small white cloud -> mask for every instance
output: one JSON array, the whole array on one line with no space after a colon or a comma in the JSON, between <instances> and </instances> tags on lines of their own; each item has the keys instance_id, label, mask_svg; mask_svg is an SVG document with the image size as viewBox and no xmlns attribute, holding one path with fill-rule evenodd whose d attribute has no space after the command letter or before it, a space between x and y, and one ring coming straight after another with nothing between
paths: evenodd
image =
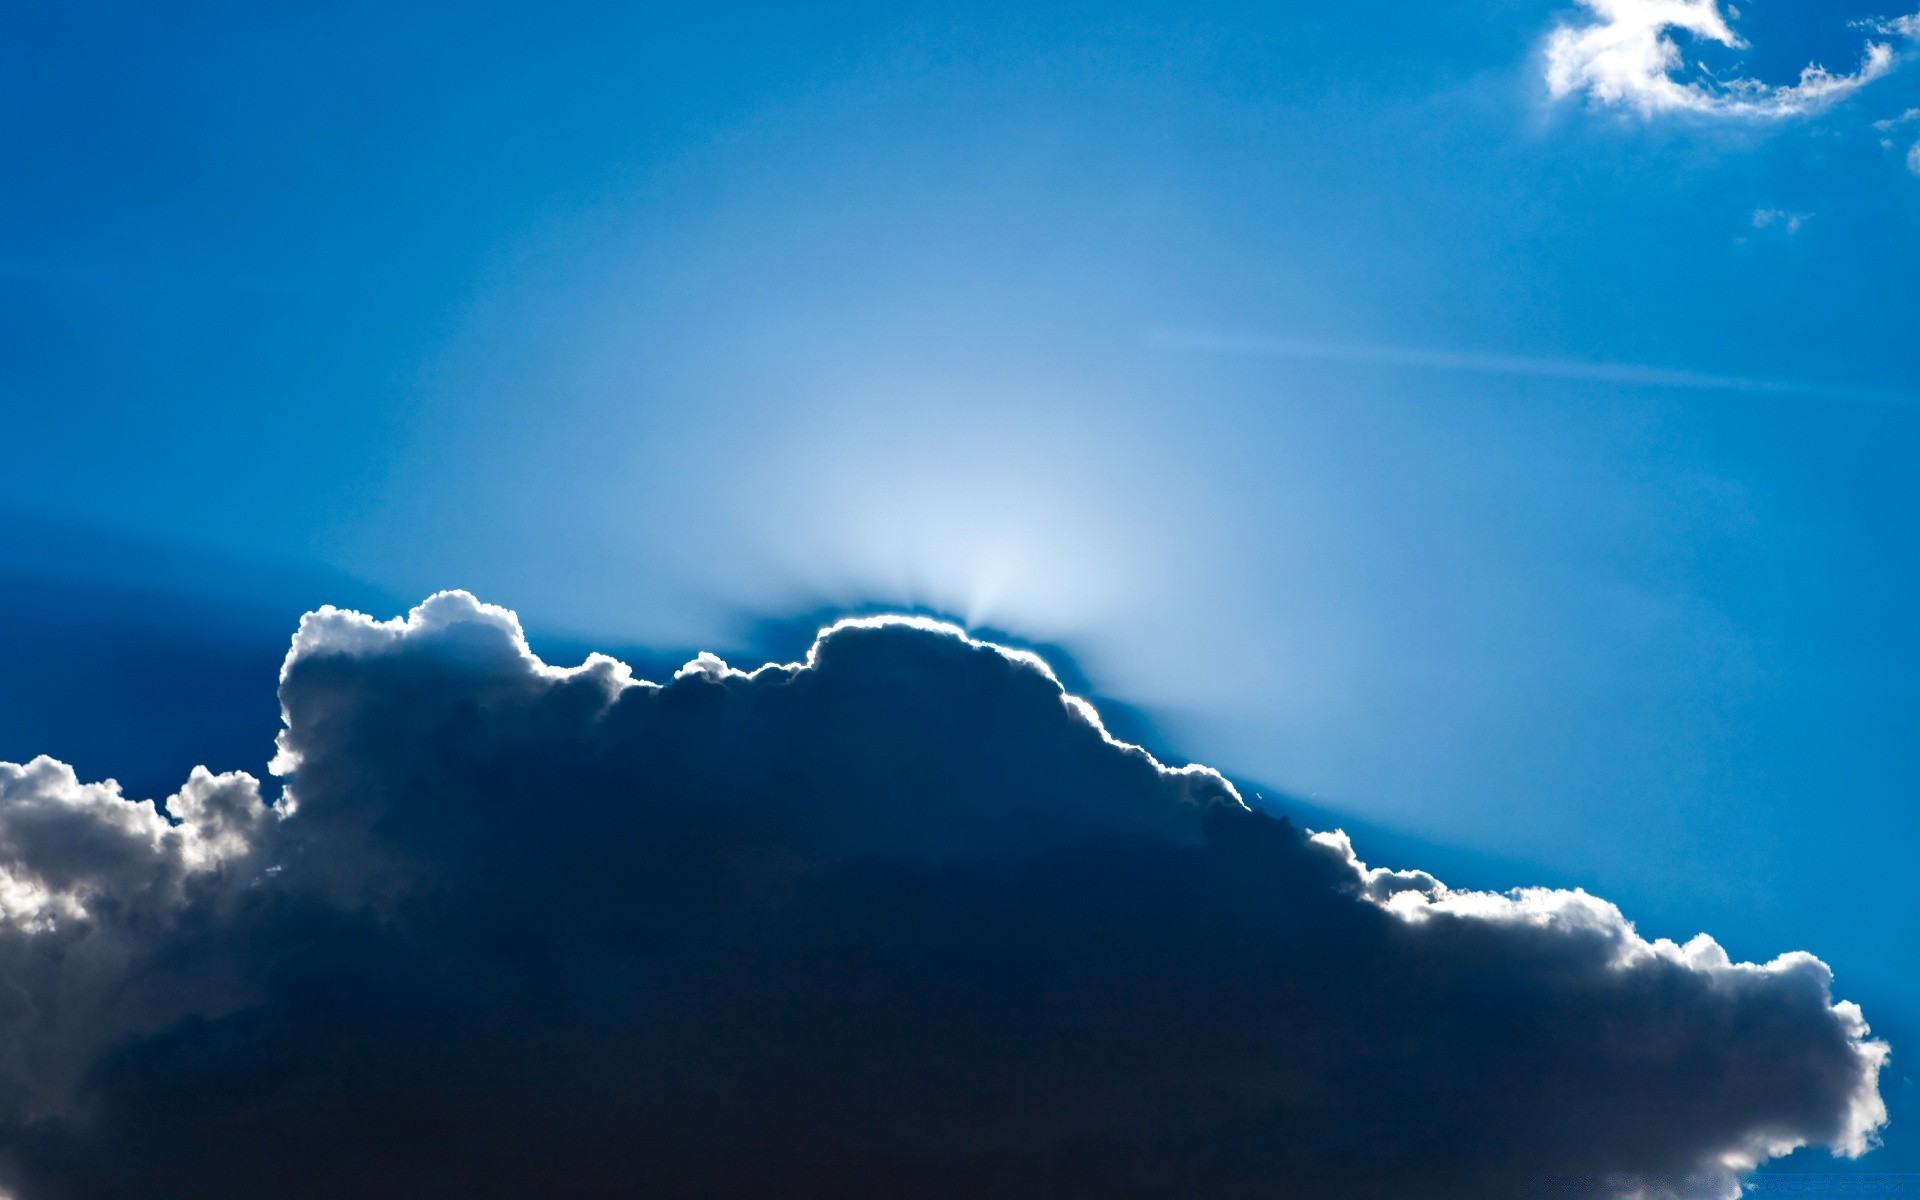
<instances>
[{"instance_id":1,"label":"small white cloud","mask_svg":"<svg viewBox=\"0 0 1920 1200\"><path fill-rule=\"evenodd\" d=\"M1736 50L1747 45L1729 23L1736 10L1722 11L1719 0L1579 0L1594 18L1583 25L1562 25L1551 34L1546 47L1546 82L1555 99L1583 92L1597 103L1632 107L1647 116L1675 111L1739 117L1788 117L1823 108L1891 71L1898 59L1891 42L1869 41L1857 70L1838 75L1817 64L1808 65L1794 84L1776 85L1745 78L1719 79L1697 62L1695 79L1678 78L1688 65L1672 31ZM1920 14L1859 26L1888 37L1920 38Z\"/></svg>"},{"instance_id":2,"label":"small white cloud","mask_svg":"<svg viewBox=\"0 0 1920 1200\"><path fill-rule=\"evenodd\" d=\"M1878 120L1873 123L1873 128L1882 134L1880 144L1883 149L1891 150L1895 147L1894 131L1920 119L1920 106L1907 109L1899 115ZM1905 161L1908 168L1915 174L1920 174L1920 142L1916 142L1908 150ZM1920 15L1885 24L1900 26L1908 31L1910 36L1920 35Z\"/></svg>"},{"instance_id":3,"label":"small white cloud","mask_svg":"<svg viewBox=\"0 0 1920 1200\"><path fill-rule=\"evenodd\" d=\"M1920 121L1920 106L1907 109L1897 116L1885 118L1874 122L1873 127L1883 135L1879 143L1885 149L1891 150L1895 147L1894 131L1916 121ZM1908 150L1905 160L1907 168L1920 176L1920 142L1915 142ZM1889 24L1899 24L1911 29L1920 29L1920 15Z\"/></svg>"},{"instance_id":4,"label":"small white cloud","mask_svg":"<svg viewBox=\"0 0 1920 1200\"><path fill-rule=\"evenodd\" d=\"M1796 213L1780 209L1761 208L1754 211L1752 218L1752 224L1755 229L1779 228L1789 235L1795 234L1815 214L1809 213Z\"/></svg>"}]
</instances>

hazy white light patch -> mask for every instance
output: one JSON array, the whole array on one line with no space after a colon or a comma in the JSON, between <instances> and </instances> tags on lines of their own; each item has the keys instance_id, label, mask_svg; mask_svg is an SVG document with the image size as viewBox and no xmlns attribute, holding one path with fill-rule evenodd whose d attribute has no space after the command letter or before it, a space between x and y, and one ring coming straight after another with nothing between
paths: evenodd
<instances>
[{"instance_id":1,"label":"hazy white light patch","mask_svg":"<svg viewBox=\"0 0 1920 1200\"><path fill-rule=\"evenodd\" d=\"M1144 510L1104 464L1136 454L1127 444L1111 453L1090 446L1084 429L1054 426L1048 397L1036 396L1017 426L1005 397L995 397L992 410L966 396L939 406L944 421L874 422L858 429L838 428L795 448L790 489L792 539L772 550L799 591L817 596L822 607L876 601L948 614L972 628L1016 629L1036 640L1063 641L1114 621L1116 612L1168 582L1150 571L1139 547L1165 514Z\"/></svg>"},{"instance_id":2,"label":"hazy white light patch","mask_svg":"<svg viewBox=\"0 0 1920 1200\"><path fill-rule=\"evenodd\" d=\"M1698 77L1684 80L1675 76L1687 68L1684 52L1672 35L1675 31L1734 50L1748 45L1731 26L1732 9L1723 11L1718 0L1579 0L1593 17L1584 24L1559 26L1547 39L1545 76L1550 94L1557 100L1582 92L1599 104L1631 107L1647 117L1666 112L1691 112L1723 116L1775 118L1802 115L1827 106L1890 72L1897 61L1891 42L1868 41L1857 69L1839 75L1818 64L1808 64L1794 84L1774 85L1747 78L1719 79L1697 62ZM1862 26L1875 33L1912 39L1920 25L1912 16Z\"/></svg>"},{"instance_id":3,"label":"hazy white light patch","mask_svg":"<svg viewBox=\"0 0 1920 1200\"><path fill-rule=\"evenodd\" d=\"M1634 364L1589 361L1470 351L1452 351L1385 345L1171 331L1151 333L1150 344L1175 349L1317 361L1404 366L1453 371L1552 378L1661 388L1766 393L1865 403L1900 404L1920 403L1920 395L1897 390L1725 375ZM1777 220L1806 220L1778 212L1765 217L1756 211L1754 224L1763 228Z\"/></svg>"}]
</instances>

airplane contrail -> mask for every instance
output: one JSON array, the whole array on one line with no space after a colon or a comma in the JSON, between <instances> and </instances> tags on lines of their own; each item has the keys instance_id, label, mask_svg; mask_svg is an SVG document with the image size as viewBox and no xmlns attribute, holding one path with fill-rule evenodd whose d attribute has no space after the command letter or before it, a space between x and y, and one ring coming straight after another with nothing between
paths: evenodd
<instances>
[{"instance_id":1,"label":"airplane contrail","mask_svg":"<svg viewBox=\"0 0 1920 1200\"><path fill-rule=\"evenodd\" d=\"M1776 394L1874 404L1912 405L1920 402L1920 394L1903 390L1724 375L1652 366L1471 351L1449 351L1412 347L1168 330L1150 332L1147 344L1169 349L1330 362L1407 366L1439 370L1552 378L1666 388Z\"/></svg>"}]
</instances>

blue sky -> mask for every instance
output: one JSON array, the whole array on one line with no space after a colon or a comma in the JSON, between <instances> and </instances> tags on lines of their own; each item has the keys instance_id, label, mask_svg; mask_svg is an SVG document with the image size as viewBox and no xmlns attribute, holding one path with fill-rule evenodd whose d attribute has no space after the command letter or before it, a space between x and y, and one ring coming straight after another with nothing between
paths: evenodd
<instances>
[{"instance_id":1,"label":"blue sky","mask_svg":"<svg viewBox=\"0 0 1920 1200\"><path fill-rule=\"evenodd\" d=\"M1920 354L1920 51L1899 7L1753 0L1726 26L1740 44L1633 24L1648 6L1499 2L1465 5L843 5L824 10L567 5L18 5L0 39L0 509L11 580L213 599L283 628L319 600L402 606L450 585L518 610L539 642L789 654L771 622L827 610L917 607L1066 651L1091 689L1131 706L1153 744L1348 822L1364 858L1412 854L1475 885L1582 884L1668 937L1709 929L1739 957L1812 949L1892 1040L1889 1149L1862 1165L1919 1167L1911 1057L1920 1045L1920 909L1911 901L1920 778ZM1648 75L1577 45L1651 47L1675 37L1678 65ZM147 770L105 746L84 775Z\"/></svg>"}]
</instances>

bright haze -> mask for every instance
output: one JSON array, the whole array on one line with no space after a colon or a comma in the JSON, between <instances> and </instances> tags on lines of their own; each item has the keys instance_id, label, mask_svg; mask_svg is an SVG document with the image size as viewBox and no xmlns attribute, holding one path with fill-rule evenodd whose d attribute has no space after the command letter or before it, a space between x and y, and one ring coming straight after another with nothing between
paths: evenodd
<instances>
[{"instance_id":1,"label":"bright haze","mask_svg":"<svg viewBox=\"0 0 1920 1200\"><path fill-rule=\"evenodd\" d=\"M0 750L0 1185L22 1200L69 1196L683 1194L859 1194L1455 1196L1724 1196L1749 1174L1920 1172L1920 914L1909 873L1920 844L1920 13L1862 3L1576 0L1570 3L1053 5L15 5L0 23Z\"/></svg>"}]
</instances>

